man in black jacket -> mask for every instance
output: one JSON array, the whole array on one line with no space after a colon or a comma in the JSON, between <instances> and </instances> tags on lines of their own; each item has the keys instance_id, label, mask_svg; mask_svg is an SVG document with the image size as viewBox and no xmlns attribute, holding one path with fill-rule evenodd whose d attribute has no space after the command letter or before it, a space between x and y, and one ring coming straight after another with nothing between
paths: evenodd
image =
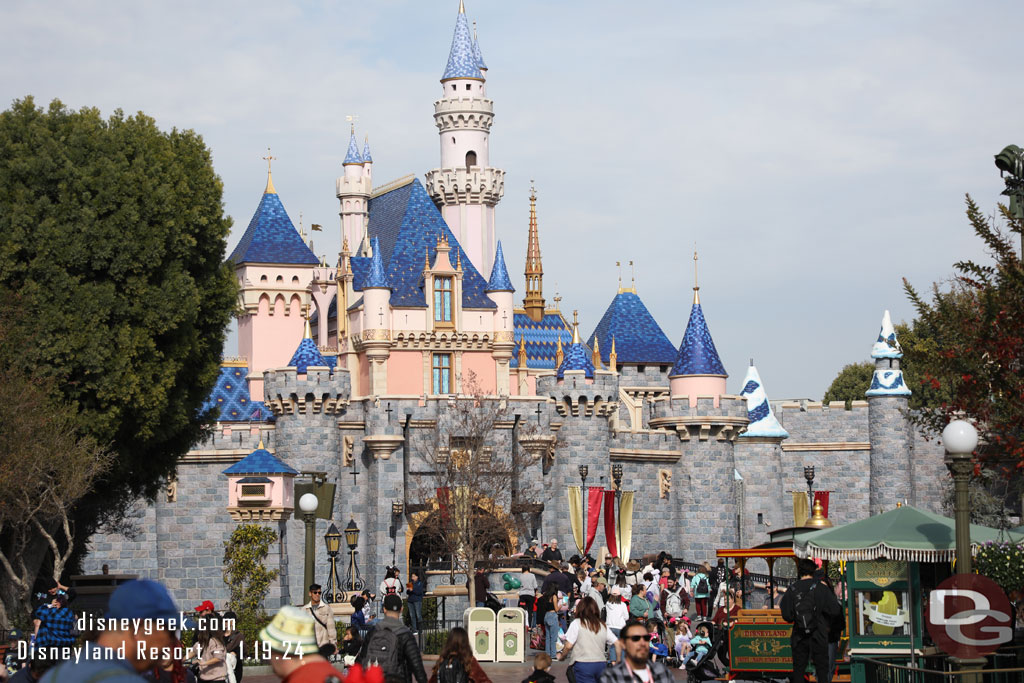
<instances>
[{"instance_id":1,"label":"man in black jacket","mask_svg":"<svg viewBox=\"0 0 1024 683\"><path fill-rule=\"evenodd\" d=\"M403 604L401 597L395 594L385 596L383 603L384 616L368 633L356 660L364 669L378 662L385 670L386 683L404 683L414 678L419 683L427 683L427 678L419 649L411 631L401 622L401 615ZM379 629L387 629L393 632L397 639L398 648L398 663L401 670L400 676L388 671L384 661L385 655L374 654L375 637L374 632Z\"/></svg>"},{"instance_id":2,"label":"man in black jacket","mask_svg":"<svg viewBox=\"0 0 1024 683\"><path fill-rule=\"evenodd\" d=\"M798 564L799 580L787 590L780 604L781 613L784 620L794 624L791 639L793 670L791 679L794 683L803 682L809 659L813 661L817 680L822 683L831 683L831 673L829 666L828 639L829 625L843 611L834 593L812 576L817 568L813 560L803 559Z\"/></svg>"}]
</instances>

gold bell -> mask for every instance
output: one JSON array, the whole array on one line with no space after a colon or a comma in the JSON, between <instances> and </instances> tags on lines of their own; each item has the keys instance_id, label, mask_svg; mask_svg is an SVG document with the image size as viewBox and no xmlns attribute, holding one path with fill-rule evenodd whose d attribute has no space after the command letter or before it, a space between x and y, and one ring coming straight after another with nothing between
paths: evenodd
<instances>
[{"instance_id":1,"label":"gold bell","mask_svg":"<svg viewBox=\"0 0 1024 683\"><path fill-rule=\"evenodd\" d=\"M813 528L818 529L831 528L833 525L829 519L825 516L823 507L820 500L815 500L813 508L812 515L805 525L805 528Z\"/></svg>"}]
</instances>

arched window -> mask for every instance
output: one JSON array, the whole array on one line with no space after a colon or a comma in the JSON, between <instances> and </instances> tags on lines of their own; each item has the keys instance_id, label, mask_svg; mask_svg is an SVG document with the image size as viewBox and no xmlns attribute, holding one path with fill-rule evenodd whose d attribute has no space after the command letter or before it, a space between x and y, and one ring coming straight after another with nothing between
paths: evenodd
<instances>
[{"instance_id":1,"label":"arched window","mask_svg":"<svg viewBox=\"0 0 1024 683\"><path fill-rule=\"evenodd\" d=\"M276 282L283 282L283 276L279 275L276 278Z\"/></svg>"},{"instance_id":2,"label":"arched window","mask_svg":"<svg viewBox=\"0 0 1024 683\"><path fill-rule=\"evenodd\" d=\"M268 276L265 274L261 276L260 281L263 282L267 282L268 280Z\"/></svg>"},{"instance_id":3,"label":"arched window","mask_svg":"<svg viewBox=\"0 0 1024 683\"><path fill-rule=\"evenodd\" d=\"M472 151L467 152L465 157L466 161L466 165L467 169L473 166L477 166L477 157L476 152L471 150Z\"/></svg>"}]
</instances>

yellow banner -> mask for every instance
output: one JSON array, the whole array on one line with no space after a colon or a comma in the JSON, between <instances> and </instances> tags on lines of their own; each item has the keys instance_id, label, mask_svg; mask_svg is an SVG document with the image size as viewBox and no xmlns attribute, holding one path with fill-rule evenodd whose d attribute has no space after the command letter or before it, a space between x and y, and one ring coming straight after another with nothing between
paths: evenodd
<instances>
[{"instance_id":1,"label":"yellow banner","mask_svg":"<svg viewBox=\"0 0 1024 683\"><path fill-rule=\"evenodd\" d=\"M619 515L617 529L617 540L620 560L624 563L628 562L630 558L632 530L632 524L634 492L630 491L622 491L619 507Z\"/></svg>"},{"instance_id":2,"label":"yellow banner","mask_svg":"<svg viewBox=\"0 0 1024 683\"><path fill-rule=\"evenodd\" d=\"M801 527L805 525L809 517L809 507L807 494L803 492L792 492L793 502L793 506L794 526Z\"/></svg>"},{"instance_id":3,"label":"yellow banner","mask_svg":"<svg viewBox=\"0 0 1024 683\"><path fill-rule=\"evenodd\" d=\"M584 544L582 510L582 496L581 487L575 486L568 486L568 493L569 513L571 528L575 543L581 556L583 553L582 549Z\"/></svg>"}]
</instances>

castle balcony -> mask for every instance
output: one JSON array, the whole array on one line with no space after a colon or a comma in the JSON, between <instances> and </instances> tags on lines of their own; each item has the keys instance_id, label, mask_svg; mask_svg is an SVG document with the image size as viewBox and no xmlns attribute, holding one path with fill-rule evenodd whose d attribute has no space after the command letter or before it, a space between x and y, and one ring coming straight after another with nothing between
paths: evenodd
<instances>
[{"instance_id":1,"label":"castle balcony","mask_svg":"<svg viewBox=\"0 0 1024 683\"><path fill-rule=\"evenodd\" d=\"M446 205L455 205L467 202L494 205L503 197L505 170L489 167L469 166L471 167L444 168L428 171L425 177L425 189L434 201Z\"/></svg>"},{"instance_id":2,"label":"castle balcony","mask_svg":"<svg viewBox=\"0 0 1024 683\"><path fill-rule=\"evenodd\" d=\"M651 403L653 413L650 419L651 429L670 429L675 431L681 441L689 441L692 437L704 441L712 439L719 441L734 441L743 431L748 423L746 400L742 397L731 395L721 395L719 399L719 407L714 407L715 398L711 396L697 396L696 405L691 406L688 397L663 397L654 399Z\"/></svg>"}]
</instances>

